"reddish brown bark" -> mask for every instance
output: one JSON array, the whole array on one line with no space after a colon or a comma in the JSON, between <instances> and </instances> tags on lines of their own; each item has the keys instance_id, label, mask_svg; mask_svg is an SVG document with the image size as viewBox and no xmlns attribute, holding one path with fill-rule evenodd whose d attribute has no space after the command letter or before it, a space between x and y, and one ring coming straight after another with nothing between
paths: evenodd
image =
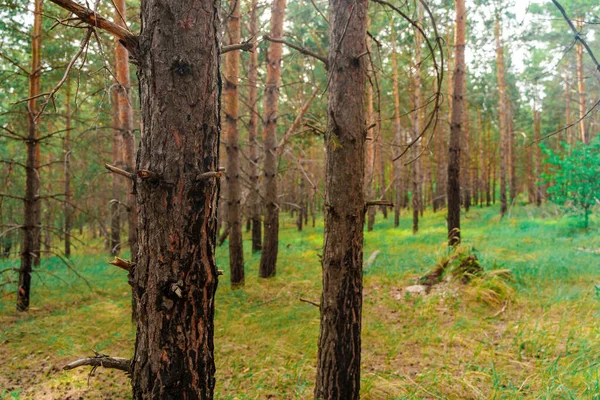
<instances>
[{"instance_id":1,"label":"reddish brown bark","mask_svg":"<svg viewBox=\"0 0 600 400\"><path fill-rule=\"evenodd\" d=\"M363 229L365 213L364 181L365 155L365 128L367 120L365 113L366 57L360 57L366 50L367 0L330 0L329 35L330 40L328 77L329 87L326 140L325 236L322 262L323 268L323 292L321 302L321 317L315 399L359 399L360 385L363 241Z\"/></svg>"},{"instance_id":2,"label":"reddish brown bark","mask_svg":"<svg viewBox=\"0 0 600 400\"><path fill-rule=\"evenodd\" d=\"M505 71L504 50L501 39L500 21L498 16L496 16L494 33L496 42L496 56L497 78L499 97L498 106L500 133L500 154L499 158L500 170L500 211L502 217L507 211L507 162L509 146L508 143L508 118L506 108L506 94Z\"/></svg>"},{"instance_id":3,"label":"reddish brown bark","mask_svg":"<svg viewBox=\"0 0 600 400\"><path fill-rule=\"evenodd\" d=\"M116 40L115 49L116 77L118 82L117 93L117 99L119 110L119 128L122 140L121 146L122 148L122 163L125 170L133 173L136 160L136 152L133 111L131 100L131 90L129 60L129 53L125 47ZM137 208L132 180L126 180L125 187L127 192L126 199L128 215L128 241L133 260L135 260L137 253ZM126 14L127 12L125 0L114 0L115 10L115 20L117 25L123 28L127 28L126 21Z\"/></svg>"},{"instance_id":4,"label":"reddish brown bark","mask_svg":"<svg viewBox=\"0 0 600 400\"><path fill-rule=\"evenodd\" d=\"M250 110L250 114L248 126L248 146L250 189L248 200L249 213L252 225L252 252L259 252L262 248L262 240L261 201L259 193L259 170L258 166L259 160L258 127L258 96L257 92L258 78L258 55L257 51L252 51L249 56L248 73L248 103ZM258 0L252 0L252 5L250 21L250 37L257 37L259 32L258 19Z\"/></svg>"},{"instance_id":5,"label":"reddish brown bark","mask_svg":"<svg viewBox=\"0 0 600 400\"><path fill-rule=\"evenodd\" d=\"M278 176L276 151L277 143L277 129L279 86L281 72L282 44L271 40L267 56L267 72L265 93L263 142L264 156L264 202L265 206L264 227L264 237L258 276L265 278L275 276L278 251L279 216L278 193ZM271 25L270 38L283 39L283 28L286 0L273 0L271 12Z\"/></svg>"},{"instance_id":6,"label":"reddish brown bark","mask_svg":"<svg viewBox=\"0 0 600 400\"><path fill-rule=\"evenodd\" d=\"M225 54L223 105L225 119L225 128L227 159L226 175L228 192L227 197L227 215L229 230L229 243L230 276L231 287L244 286L244 269L242 223L240 172L239 139L238 129L239 109L238 87L239 81L240 51L236 50ZM228 39L230 45L239 44L241 39L240 0L229 0L230 9L228 15Z\"/></svg>"},{"instance_id":7,"label":"reddish brown bark","mask_svg":"<svg viewBox=\"0 0 600 400\"><path fill-rule=\"evenodd\" d=\"M374 180L375 158L375 127L372 125L377 123L375 120L373 88L370 84L367 89L367 124L370 128L367 132L366 146L365 175L365 197L370 200L374 200ZM369 232L373 230L376 216L376 207L369 207L367 211L367 229Z\"/></svg>"},{"instance_id":8,"label":"reddish brown bark","mask_svg":"<svg viewBox=\"0 0 600 400\"><path fill-rule=\"evenodd\" d=\"M400 98L399 89L398 69L396 43L396 36L392 34L392 61L393 83L394 105L394 150L392 156L393 156L394 186L395 193L394 208L394 226L398 228L400 215L402 194L402 162L400 158L402 151L403 140L401 120Z\"/></svg>"}]
</instances>

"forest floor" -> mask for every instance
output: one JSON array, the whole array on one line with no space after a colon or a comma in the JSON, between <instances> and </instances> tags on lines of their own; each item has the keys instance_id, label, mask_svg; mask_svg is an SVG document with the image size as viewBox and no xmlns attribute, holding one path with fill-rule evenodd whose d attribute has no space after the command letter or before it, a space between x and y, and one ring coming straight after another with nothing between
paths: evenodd
<instances>
[{"instance_id":1,"label":"forest floor","mask_svg":"<svg viewBox=\"0 0 600 400\"><path fill-rule=\"evenodd\" d=\"M550 205L540 210L530 206L515 207L508 218L500 220L497 207L472 209L463 219L463 236L485 268L509 268L514 276L512 301L493 305L482 302L481 291L464 289L439 291L425 297L406 294L404 287L415 284L415 278L430 270L446 254L444 213L426 213L417 236L412 234L409 216L403 215L400 228L393 228L393 215L384 221L378 213L375 232L365 233L365 260L377 249L380 256L365 271L361 399L518 399L551 398L587 399L600 398L600 253L600 237L594 228L583 232L572 218L560 217ZM44 259L39 274L34 275L32 309L24 315L14 311L14 296L10 293L0 294L0 399L127 399L130 388L126 374L99 368L91 378L87 368L62 372L61 367L69 361L92 354L92 350L114 356L131 357L135 331L130 319L130 294L125 272L107 264L111 257L99 252L72 257L78 271L91 283L91 289L56 259ZM217 369L217 399L311 399L314 382L319 321L319 308L298 299L320 300L321 277L319 260L323 231L322 222L297 233L291 219L283 219L277 277L266 281L257 279L258 256L246 251L246 288L232 292L227 280L227 243L217 251L218 266L226 272L217 291L215 345ZM17 260L0 261L0 270L18 265Z\"/></svg>"}]
</instances>

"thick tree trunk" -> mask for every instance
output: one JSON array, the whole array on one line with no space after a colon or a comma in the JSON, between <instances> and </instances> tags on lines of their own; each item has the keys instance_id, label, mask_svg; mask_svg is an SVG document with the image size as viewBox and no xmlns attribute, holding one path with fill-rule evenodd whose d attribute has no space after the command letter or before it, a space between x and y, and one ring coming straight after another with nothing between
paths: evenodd
<instances>
[{"instance_id":1,"label":"thick tree trunk","mask_svg":"<svg viewBox=\"0 0 600 400\"><path fill-rule=\"evenodd\" d=\"M214 297L217 286L217 272L214 255L216 236L216 214L219 185L215 177L202 178L201 174L218 171L220 130L219 21L220 2L216 0L184 0L167 4L158 0L146 0L141 4L142 28L138 53L142 124L142 140L137 160L136 195L140 230L138 258L133 274L133 288L138 299L136 345L131 367L134 399L165 399L170 398L213 399L215 379L214 346Z\"/></svg>"},{"instance_id":2,"label":"thick tree trunk","mask_svg":"<svg viewBox=\"0 0 600 400\"><path fill-rule=\"evenodd\" d=\"M258 96L257 92L258 78L258 53L255 51L250 53L249 57L248 72L248 104L250 108L250 113L248 127L248 146L250 189L247 202L248 200L249 215L252 222L252 252L255 253L262 249L262 240L261 201L259 193L259 170L258 165L259 161L258 126ZM252 5L250 21L250 37L257 37L259 33L258 20L258 0L252 0Z\"/></svg>"},{"instance_id":3,"label":"thick tree trunk","mask_svg":"<svg viewBox=\"0 0 600 400\"><path fill-rule=\"evenodd\" d=\"M133 112L130 93L131 89L129 61L129 55L125 47L116 42L115 47L116 78L118 82L117 93L117 100L119 108L119 127L122 140L122 157L121 161L125 170L133 173L136 161L136 151ZM135 262L137 255L137 208L132 180L126 180L125 185L127 191L126 200L128 211L128 241L131 253L132 259ZM126 27L126 0L114 0L115 10L115 20L118 25Z\"/></svg>"},{"instance_id":4,"label":"thick tree trunk","mask_svg":"<svg viewBox=\"0 0 600 400\"><path fill-rule=\"evenodd\" d=\"M238 90L240 58L240 50L228 52L225 56L224 87L223 96L223 107L225 118L225 126L227 161L226 173L228 194L228 224L230 228L229 238L230 280L232 287L239 287L244 285L244 266L243 251L241 189L239 176L240 172L239 139L238 130L239 108ZM239 44L241 37L240 0L229 0L230 7L228 15L228 44Z\"/></svg>"},{"instance_id":5,"label":"thick tree trunk","mask_svg":"<svg viewBox=\"0 0 600 400\"><path fill-rule=\"evenodd\" d=\"M282 44L271 41L267 56L267 72L265 93L263 142L264 156L264 202L265 206L264 229L264 238L259 269L259 277L266 278L275 276L278 250L279 214L277 179L278 177L276 149L277 145L277 126L278 110L279 88L281 72ZM273 0L271 12L271 26L270 37L283 40L283 26L286 4L286 0Z\"/></svg>"},{"instance_id":6,"label":"thick tree trunk","mask_svg":"<svg viewBox=\"0 0 600 400\"><path fill-rule=\"evenodd\" d=\"M23 241L21 249L21 263L19 271L19 281L17 293L17 302L16 306L18 311L26 311L29 306L32 268L36 258L39 262L40 250L40 204L39 195L40 187L39 168L40 160L38 136L37 101L41 86L41 65L43 0L35 0L34 7L34 21L31 38L31 67L29 75L28 128L28 132L26 144L26 184L24 204L24 216Z\"/></svg>"},{"instance_id":7,"label":"thick tree trunk","mask_svg":"<svg viewBox=\"0 0 600 400\"><path fill-rule=\"evenodd\" d=\"M368 0L330 0L330 36L328 81L329 85L326 142L325 236L323 254L323 292L321 302L321 318L315 399L359 399L360 385L363 239L363 230L365 211L364 184L365 128L367 122L365 114L366 58L359 56L367 50L366 35Z\"/></svg>"},{"instance_id":8,"label":"thick tree trunk","mask_svg":"<svg viewBox=\"0 0 600 400\"><path fill-rule=\"evenodd\" d=\"M460 243L461 238L460 223L461 200L460 185L460 166L461 136L463 136L464 122L466 114L465 109L465 58L466 23L466 11L465 0L455 0L456 14L455 53L455 67L453 77L453 89L451 123L448 160L448 190L447 194L448 204L448 242L450 246L454 246Z\"/></svg>"},{"instance_id":9,"label":"thick tree trunk","mask_svg":"<svg viewBox=\"0 0 600 400\"><path fill-rule=\"evenodd\" d=\"M496 16L495 25L496 54L497 76L499 96L498 108L499 114L500 138L500 154L499 158L500 170L500 211L502 217L507 213L507 173L508 139L508 125L506 107L506 94L504 50L501 42L500 25L499 16Z\"/></svg>"},{"instance_id":10,"label":"thick tree trunk","mask_svg":"<svg viewBox=\"0 0 600 400\"><path fill-rule=\"evenodd\" d=\"M71 205L73 198L72 198L70 170L71 156L71 87L70 82L70 78L67 82L65 93L66 94L65 103L65 135L63 144L64 158L64 190L65 194L64 213L64 252L67 259L71 254L71 231L73 223L72 221L73 217Z\"/></svg>"}]
</instances>

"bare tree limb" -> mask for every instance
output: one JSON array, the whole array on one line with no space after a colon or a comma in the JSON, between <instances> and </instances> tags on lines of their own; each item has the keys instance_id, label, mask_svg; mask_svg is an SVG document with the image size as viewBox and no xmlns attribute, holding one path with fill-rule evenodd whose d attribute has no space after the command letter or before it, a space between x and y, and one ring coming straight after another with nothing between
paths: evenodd
<instances>
[{"instance_id":1,"label":"bare tree limb","mask_svg":"<svg viewBox=\"0 0 600 400\"><path fill-rule=\"evenodd\" d=\"M138 36L122 26L118 25L98 14L94 11L80 5L71 0L49 0L64 9L74 14L83 22L93 27L97 27L110 33L117 37L122 45L126 48L135 59L137 57L138 45Z\"/></svg>"},{"instance_id":2,"label":"bare tree limb","mask_svg":"<svg viewBox=\"0 0 600 400\"><path fill-rule=\"evenodd\" d=\"M305 55L312 57L320 61L324 64L326 69L328 68L328 62L327 58L312 51L282 39L273 38L265 35L263 38L266 40L277 43L285 44L285 45L294 49Z\"/></svg>"},{"instance_id":3,"label":"bare tree limb","mask_svg":"<svg viewBox=\"0 0 600 400\"><path fill-rule=\"evenodd\" d=\"M238 44L226 45L221 47L221 54L224 54L232 51L239 50L253 52L255 48L255 44L252 40L252 38L244 42Z\"/></svg>"},{"instance_id":4,"label":"bare tree limb","mask_svg":"<svg viewBox=\"0 0 600 400\"><path fill-rule=\"evenodd\" d=\"M132 180L134 179L135 174L129 172L114 166L107 164L105 164L105 168L110 171L117 174L125 177Z\"/></svg>"},{"instance_id":5,"label":"bare tree limb","mask_svg":"<svg viewBox=\"0 0 600 400\"><path fill-rule=\"evenodd\" d=\"M91 366L95 368L100 367L119 370L124 371L129 373L130 369L130 360L125 358L109 357L108 355L96 353L96 356L80 359L72 362L64 366L62 370L69 370L83 366Z\"/></svg>"}]
</instances>

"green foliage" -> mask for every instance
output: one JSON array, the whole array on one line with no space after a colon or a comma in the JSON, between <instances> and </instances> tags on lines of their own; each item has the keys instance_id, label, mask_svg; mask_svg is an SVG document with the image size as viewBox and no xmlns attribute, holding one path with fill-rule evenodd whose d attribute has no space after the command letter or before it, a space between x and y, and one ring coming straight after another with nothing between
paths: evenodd
<instances>
[{"instance_id":1,"label":"green foliage","mask_svg":"<svg viewBox=\"0 0 600 400\"><path fill-rule=\"evenodd\" d=\"M600 140L597 136L588 146L579 142L573 146L563 143L561 151L553 151L547 148L545 150L548 156L549 173L544 174L546 183L550 184L547 192L551 200L562 207L567 211L581 217L584 229L589 226L589 217L600 196Z\"/></svg>"}]
</instances>

